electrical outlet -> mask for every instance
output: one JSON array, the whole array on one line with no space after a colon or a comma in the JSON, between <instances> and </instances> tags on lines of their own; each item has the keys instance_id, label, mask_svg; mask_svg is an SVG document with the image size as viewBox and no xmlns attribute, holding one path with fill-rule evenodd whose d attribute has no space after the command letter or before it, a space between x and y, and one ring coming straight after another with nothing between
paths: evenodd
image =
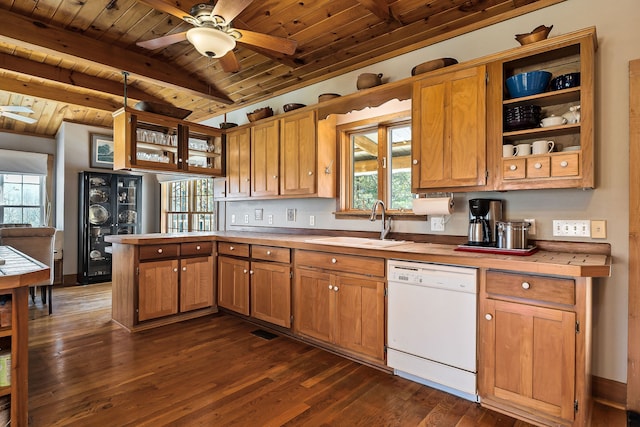
<instances>
[{"instance_id":1,"label":"electrical outlet","mask_svg":"<svg viewBox=\"0 0 640 427\"><path fill-rule=\"evenodd\" d=\"M528 234L531 235L536 235L537 230L536 226L535 219L525 219L522 221L527 222L530 224L528 231Z\"/></svg>"},{"instance_id":2,"label":"electrical outlet","mask_svg":"<svg viewBox=\"0 0 640 427\"><path fill-rule=\"evenodd\" d=\"M315 226L315 217L314 215L310 215L309 220L309 225L311 226Z\"/></svg>"},{"instance_id":3,"label":"electrical outlet","mask_svg":"<svg viewBox=\"0 0 640 427\"><path fill-rule=\"evenodd\" d=\"M591 237L594 238L599 238L604 239L607 237L606 234L606 220L592 220L591 223Z\"/></svg>"},{"instance_id":4,"label":"electrical outlet","mask_svg":"<svg viewBox=\"0 0 640 427\"><path fill-rule=\"evenodd\" d=\"M262 221L263 219L263 210L262 208L258 208L256 209L255 210L255 214L254 216L256 221Z\"/></svg>"},{"instance_id":5,"label":"electrical outlet","mask_svg":"<svg viewBox=\"0 0 640 427\"><path fill-rule=\"evenodd\" d=\"M588 220L553 220L553 236L585 237L590 237L591 233L591 222Z\"/></svg>"},{"instance_id":6,"label":"electrical outlet","mask_svg":"<svg viewBox=\"0 0 640 427\"><path fill-rule=\"evenodd\" d=\"M268 224L271 225L273 224L273 216L274 215L270 214L267 216L268 222Z\"/></svg>"},{"instance_id":7,"label":"electrical outlet","mask_svg":"<svg viewBox=\"0 0 640 427\"><path fill-rule=\"evenodd\" d=\"M231 223L234 224L236 223L236 216L237 215L233 214L231 216Z\"/></svg>"},{"instance_id":8,"label":"electrical outlet","mask_svg":"<svg viewBox=\"0 0 640 427\"><path fill-rule=\"evenodd\" d=\"M430 217L431 221L431 231L445 231L444 217L442 216L432 216Z\"/></svg>"},{"instance_id":9,"label":"electrical outlet","mask_svg":"<svg viewBox=\"0 0 640 427\"><path fill-rule=\"evenodd\" d=\"M246 214L244 216L244 223L247 224L249 223L249 216L250 215Z\"/></svg>"},{"instance_id":10,"label":"electrical outlet","mask_svg":"<svg viewBox=\"0 0 640 427\"><path fill-rule=\"evenodd\" d=\"M287 221L296 221L296 209L292 208L287 208L286 213Z\"/></svg>"}]
</instances>

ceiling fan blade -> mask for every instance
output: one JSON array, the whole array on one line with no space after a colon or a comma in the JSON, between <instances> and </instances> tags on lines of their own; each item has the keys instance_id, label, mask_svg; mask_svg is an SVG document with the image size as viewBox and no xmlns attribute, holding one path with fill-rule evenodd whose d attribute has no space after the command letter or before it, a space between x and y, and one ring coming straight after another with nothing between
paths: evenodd
<instances>
[{"instance_id":1,"label":"ceiling fan blade","mask_svg":"<svg viewBox=\"0 0 640 427\"><path fill-rule=\"evenodd\" d=\"M137 0L140 2L152 8L157 10L174 16L180 19L184 19L185 16L189 16L190 14L174 6L169 2L161 0Z\"/></svg>"},{"instance_id":2,"label":"ceiling fan blade","mask_svg":"<svg viewBox=\"0 0 640 427\"><path fill-rule=\"evenodd\" d=\"M234 28L234 30L241 34L241 38L236 41L245 44L257 46L265 49L290 55L295 53L297 46L297 41L246 30Z\"/></svg>"},{"instance_id":3,"label":"ceiling fan blade","mask_svg":"<svg viewBox=\"0 0 640 427\"><path fill-rule=\"evenodd\" d=\"M226 54L219 59L222 69L226 72L236 72L240 70L240 65L234 52L231 50Z\"/></svg>"},{"instance_id":4,"label":"ceiling fan blade","mask_svg":"<svg viewBox=\"0 0 640 427\"><path fill-rule=\"evenodd\" d=\"M212 14L223 17L227 23L229 23L244 10L247 6L253 2L253 0L218 0L213 9Z\"/></svg>"},{"instance_id":5,"label":"ceiling fan blade","mask_svg":"<svg viewBox=\"0 0 640 427\"><path fill-rule=\"evenodd\" d=\"M136 45L141 47L147 49L153 50L166 47L173 44L187 40L186 32L181 32L145 41L137 42Z\"/></svg>"},{"instance_id":6,"label":"ceiling fan blade","mask_svg":"<svg viewBox=\"0 0 640 427\"><path fill-rule=\"evenodd\" d=\"M31 108L24 106L20 106L6 105L4 106L0 106L0 111L3 112L15 112L28 113L32 113L34 112Z\"/></svg>"},{"instance_id":7,"label":"ceiling fan blade","mask_svg":"<svg viewBox=\"0 0 640 427\"><path fill-rule=\"evenodd\" d=\"M12 113L8 112L2 112L0 115L20 121L24 122L28 124L32 124L36 122L37 120L33 118L27 117Z\"/></svg>"}]
</instances>

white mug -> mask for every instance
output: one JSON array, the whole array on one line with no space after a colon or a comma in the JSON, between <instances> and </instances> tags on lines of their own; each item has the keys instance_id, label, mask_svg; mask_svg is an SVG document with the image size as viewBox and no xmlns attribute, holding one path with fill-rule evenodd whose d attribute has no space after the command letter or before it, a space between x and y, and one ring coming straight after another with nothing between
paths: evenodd
<instances>
[{"instance_id":1,"label":"white mug","mask_svg":"<svg viewBox=\"0 0 640 427\"><path fill-rule=\"evenodd\" d=\"M523 143L524 144L519 144L515 147L517 148L516 156L526 156L531 154L531 144Z\"/></svg>"},{"instance_id":2,"label":"white mug","mask_svg":"<svg viewBox=\"0 0 640 427\"><path fill-rule=\"evenodd\" d=\"M512 157L516 155L516 151L517 149L514 145L510 144L504 144L503 147L503 157Z\"/></svg>"},{"instance_id":3,"label":"white mug","mask_svg":"<svg viewBox=\"0 0 640 427\"><path fill-rule=\"evenodd\" d=\"M554 141L549 141L539 140L541 141L536 141L532 143L532 154L536 155L549 153L554 149L555 145Z\"/></svg>"}]
</instances>

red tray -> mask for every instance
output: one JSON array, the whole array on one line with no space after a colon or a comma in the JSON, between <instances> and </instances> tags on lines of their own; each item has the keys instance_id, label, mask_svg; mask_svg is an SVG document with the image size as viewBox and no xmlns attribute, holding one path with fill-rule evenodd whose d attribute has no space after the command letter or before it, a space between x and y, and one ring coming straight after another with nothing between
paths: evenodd
<instances>
[{"instance_id":1,"label":"red tray","mask_svg":"<svg viewBox=\"0 0 640 427\"><path fill-rule=\"evenodd\" d=\"M524 256L528 256L533 254L537 252L538 250L537 246L530 246L525 249L508 249L492 247L475 246L465 245L458 245L458 247L454 250L459 251L494 254L507 255Z\"/></svg>"}]
</instances>

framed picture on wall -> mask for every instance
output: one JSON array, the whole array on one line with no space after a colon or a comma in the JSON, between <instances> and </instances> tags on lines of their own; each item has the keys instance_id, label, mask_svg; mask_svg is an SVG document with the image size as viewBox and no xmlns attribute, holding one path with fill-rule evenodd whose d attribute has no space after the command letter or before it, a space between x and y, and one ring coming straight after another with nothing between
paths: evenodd
<instances>
[{"instance_id":1,"label":"framed picture on wall","mask_svg":"<svg viewBox=\"0 0 640 427\"><path fill-rule=\"evenodd\" d=\"M114 153L114 146L113 137L109 135L95 134L90 134L90 167L95 168L113 169Z\"/></svg>"}]
</instances>

